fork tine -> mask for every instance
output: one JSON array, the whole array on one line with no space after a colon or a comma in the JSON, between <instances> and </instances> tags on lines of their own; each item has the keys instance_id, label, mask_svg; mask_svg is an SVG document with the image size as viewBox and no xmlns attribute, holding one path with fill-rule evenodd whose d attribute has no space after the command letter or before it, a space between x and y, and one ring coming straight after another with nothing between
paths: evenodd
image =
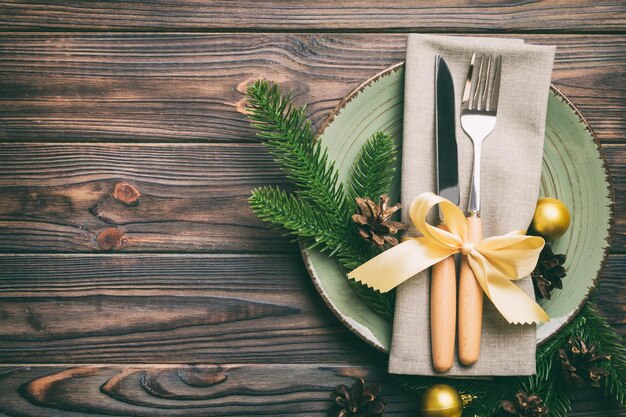
<instances>
[{"instance_id":1,"label":"fork tine","mask_svg":"<svg viewBox=\"0 0 626 417\"><path fill-rule=\"evenodd\" d=\"M480 110L480 102L479 104L480 95L481 79L483 78L484 64L485 59L483 54L479 55L480 63L477 77L476 78L474 90L470 104L470 109L476 109Z\"/></svg>"},{"instance_id":2,"label":"fork tine","mask_svg":"<svg viewBox=\"0 0 626 417\"><path fill-rule=\"evenodd\" d=\"M476 53L473 53L471 60L465 85L462 100L462 108L469 108L471 92L473 72L476 57Z\"/></svg>"},{"instance_id":3,"label":"fork tine","mask_svg":"<svg viewBox=\"0 0 626 417\"><path fill-rule=\"evenodd\" d=\"M491 94L489 100L487 104L487 111L497 111L498 105L500 84L501 74L502 60L502 56L498 55L496 58L495 67L494 71L495 75Z\"/></svg>"},{"instance_id":4,"label":"fork tine","mask_svg":"<svg viewBox=\"0 0 626 417\"><path fill-rule=\"evenodd\" d=\"M487 103L489 88L491 84L491 80L493 75L492 68L492 56L489 54L486 70L484 74L484 79L481 83L481 90L479 104L479 110L487 110Z\"/></svg>"}]
</instances>

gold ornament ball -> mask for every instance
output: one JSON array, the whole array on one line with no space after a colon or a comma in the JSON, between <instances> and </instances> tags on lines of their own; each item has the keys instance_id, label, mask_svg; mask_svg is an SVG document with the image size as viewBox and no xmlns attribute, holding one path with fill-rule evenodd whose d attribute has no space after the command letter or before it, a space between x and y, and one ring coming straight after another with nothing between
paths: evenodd
<instances>
[{"instance_id":1,"label":"gold ornament ball","mask_svg":"<svg viewBox=\"0 0 626 417\"><path fill-rule=\"evenodd\" d=\"M547 241L552 241L557 239L563 235L568 229L570 224L570 212L563 202L554 198L543 198L538 201L537 205L530 228L531 233L542 237Z\"/></svg>"},{"instance_id":2,"label":"gold ornament ball","mask_svg":"<svg viewBox=\"0 0 626 417\"><path fill-rule=\"evenodd\" d=\"M425 390L421 395L418 401L418 408L420 412L420 417L460 417L463 410L463 399L457 390L450 386L445 384L435 384Z\"/></svg>"}]
</instances>

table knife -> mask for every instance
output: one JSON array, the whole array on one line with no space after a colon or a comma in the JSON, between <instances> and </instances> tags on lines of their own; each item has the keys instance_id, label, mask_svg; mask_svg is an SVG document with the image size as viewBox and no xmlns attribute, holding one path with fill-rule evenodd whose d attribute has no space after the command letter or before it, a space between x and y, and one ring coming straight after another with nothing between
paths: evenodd
<instances>
[{"instance_id":1,"label":"table knife","mask_svg":"<svg viewBox=\"0 0 626 417\"><path fill-rule=\"evenodd\" d=\"M435 124L437 181L437 193L458 206L460 202L460 194L458 182L458 154L456 136L454 86L450 71L445 61L441 56L437 55L436 60ZM456 269L454 257L450 256L432 267L431 276L431 296L430 307L431 329L431 350L434 369L439 372L444 372L450 369L453 363L455 342L457 308L456 289ZM440 212L440 222L438 227L446 229L445 220Z\"/></svg>"}]
</instances>

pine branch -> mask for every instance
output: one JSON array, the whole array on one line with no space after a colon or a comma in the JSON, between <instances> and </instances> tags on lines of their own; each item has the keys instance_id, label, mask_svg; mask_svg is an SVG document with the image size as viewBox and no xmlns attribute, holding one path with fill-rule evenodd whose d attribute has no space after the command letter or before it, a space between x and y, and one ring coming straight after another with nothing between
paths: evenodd
<instances>
[{"instance_id":1,"label":"pine branch","mask_svg":"<svg viewBox=\"0 0 626 417\"><path fill-rule=\"evenodd\" d=\"M274 226L286 229L288 233L301 239L310 248L316 248L322 251L338 252L347 250L341 233L337 234L335 230L326 217L313 207L310 203L295 195L273 187L263 187L254 190L249 200L250 206L258 217Z\"/></svg>"},{"instance_id":2,"label":"pine branch","mask_svg":"<svg viewBox=\"0 0 626 417\"><path fill-rule=\"evenodd\" d=\"M598 365L609 371L609 375L606 376L603 384L606 395L623 406L626 406L626 348L621 337L617 333L614 328L609 325L604 317L600 314L592 303L588 302L585 306L580 314L585 320L585 325L578 330L578 335L587 341L596 343L599 355L610 355L610 361L604 362Z\"/></svg>"},{"instance_id":3,"label":"pine branch","mask_svg":"<svg viewBox=\"0 0 626 417\"><path fill-rule=\"evenodd\" d=\"M383 194L389 193L395 170L397 151L396 144L388 134L381 132L376 132L363 146L353 165L348 183L348 204L352 215L356 209L356 204L354 200L357 197L369 197L376 200ZM380 253L381 249L375 247L358 236L358 227L351 220L346 230L346 240L354 247L356 252L360 254L359 258L351 260L346 267L352 270Z\"/></svg>"},{"instance_id":4,"label":"pine branch","mask_svg":"<svg viewBox=\"0 0 626 417\"><path fill-rule=\"evenodd\" d=\"M605 377L604 384L605 393L623 406L626 395L624 383L626 379L626 350L619 335L615 331L597 311L592 303L588 302L581 311L565 328L561 330L537 350L537 375L523 380L524 385L528 391L539 394L551 410L551 415L565 417L570 410L571 396L568 384L562 377L562 367L558 354L558 350L567 344L568 339L575 337L581 337L589 343L597 343L599 355L611 355L611 361L605 362L599 365L609 371L609 375Z\"/></svg>"},{"instance_id":5,"label":"pine branch","mask_svg":"<svg viewBox=\"0 0 626 417\"><path fill-rule=\"evenodd\" d=\"M585 326L586 320L583 314L577 314L567 326L555 334L546 342L537 348L536 359L536 363L537 375L545 380L553 365L553 360L559 349L563 347L572 336L584 326Z\"/></svg>"},{"instance_id":6,"label":"pine branch","mask_svg":"<svg viewBox=\"0 0 626 417\"><path fill-rule=\"evenodd\" d=\"M560 370L558 366L554 366L552 376L547 380L542 382L538 389L531 392L537 392L539 396L543 399L543 403L549 408L551 417L567 417L571 410L572 397L571 390L560 374Z\"/></svg>"},{"instance_id":7,"label":"pine branch","mask_svg":"<svg viewBox=\"0 0 626 417\"><path fill-rule=\"evenodd\" d=\"M264 80L259 80L248 87L248 116L259 137L263 139L271 153L290 179L295 183L301 196L320 209L334 227L342 227L350 213L347 205L343 186L338 180L338 176L333 163L329 162L326 150L319 141L315 141L310 121L306 118L305 107L292 107L290 94L282 94L277 85Z\"/></svg>"},{"instance_id":8,"label":"pine branch","mask_svg":"<svg viewBox=\"0 0 626 417\"><path fill-rule=\"evenodd\" d=\"M255 190L250 200L251 207L259 217L277 227L283 227L291 234L302 240L307 246L330 251L348 271L357 267L380 252L358 237L357 228L350 219L354 206L353 198L347 198L333 163L329 162L327 153L320 143L315 141L311 125L307 119L304 107L292 107L290 95L281 93L277 85L260 79L248 88L248 114L252 125L289 178L297 187L297 197L276 189L266 188ZM368 140L354 166L350 189L354 192L380 195L387 192L393 177L396 154L395 143L387 134L378 133ZM354 281L349 281L350 288L373 310L391 322L393 313L394 293L382 294Z\"/></svg>"},{"instance_id":9,"label":"pine branch","mask_svg":"<svg viewBox=\"0 0 626 417\"><path fill-rule=\"evenodd\" d=\"M490 417L499 415L499 411L501 407L502 400L512 398L519 391L517 378L505 377L507 378L497 378L497 385L489 385L485 390L483 387L483 394L478 396L464 411L463 415L472 416ZM479 385L483 384L475 384Z\"/></svg>"},{"instance_id":10,"label":"pine branch","mask_svg":"<svg viewBox=\"0 0 626 417\"><path fill-rule=\"evenodd\" d=\"M392 137L383 132L376 132L366 143L363 147L352 168L351 174L348 187L348 193L351 200L357 197L369 197L376 201L381 195L389 192L396 171L395 166L397 155L397 147Z\"/></svg>"},{"instance_id":11,"label":"pine branch","mask_svg":"<svg viewBox=\"0 0 626 417\"><path fill-rule=\"evenodd\" d=\"M563 380L559 355L555 352L545 363L541 365L544 369L539 373L539 362L538 365L538 373L532 376L521 378L522 388L526 392L539 395L542 399L544 404L550 409L550 416L557 417L566 417L571 410L572 395L567 381Z\"/></svg>"},{"instance_id":12,"label":"pine branch","mask_svg":"<svg viewBox=\"0 0 626 417\"><path fill-rule=\"evenodd\" d=\"M344 266L350 266L359 265L368 259L366 253L357 251L351 246L346 244L342 231L337 232L327 221L328 220L306 201L293 194L271 187L263 187L254 190L249 200L250 206L258 217L276 227L286 229L288 233L297 237L309 248L316 248L322 252L329 251L336 256ZM390 322L393 316L393 295L379 293L353 280L347 280L350 286L356 294L360 298L371 308Z\"/></svg>"},{"instance_id":13,"label":"pine branch","mask_svg":"<svg viewBox=\"0 0 626 417\"><path fill-rule=\"evenodd\" d=\"M286 229L288 233L297 237L309 248L316 248L321 251L329 251L336 256L344 266L349 267L357 266L369 259L366 253L356 251L350 245L346 245L344 238L341 233L337 234L333 228L328 225L325 218L308 203L295 195L270 187L255 189L249 200L252 209L259 218L277 227ZM388 321L392 321L394 301L393 293L382 294L367 287L353 280L347 280L350 286L356 294L360 298L373 310Z\"/></svg>"},{"instance_id":14,"label":"pine branch","mask_svg":"<svg viewBox=\"0 0 626 417\"><path fill-rule=\"evenodd\" d=\"M382 195L389 193L395 172L395 164L397 156L397 147L392 137L383 132L376 132L364 145L352 167L350 178L348 184L349 205L354 212L356 206L355 197L369 197L376 200ZM358 282L350 280L350 285L357 295L372 309L388 321L392 322L395 300L395 291L383 293L373 290ZM359 237L357 227L353 224L349 229L347 238L361 255L361 259L356 259L349 263L349 269L353 269L363 263L377 255L381 251L374 248Z\"/></svg>"}]
</instances>

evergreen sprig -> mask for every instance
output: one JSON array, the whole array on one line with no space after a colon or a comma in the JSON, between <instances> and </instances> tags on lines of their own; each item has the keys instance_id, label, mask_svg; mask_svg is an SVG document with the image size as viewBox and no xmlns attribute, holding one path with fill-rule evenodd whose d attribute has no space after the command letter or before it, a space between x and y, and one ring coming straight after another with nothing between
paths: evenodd
<instances>
[{"instance_id":1,"label":"evergreen sprig","mask_svg":"<svg viewBox=\"0 0 626 417\"><path fill-rule=\"evenodd\" d=\"M383 132L376 132L366 143L362 148L358 157L352 167L351 176L349 182L348 191L351 202L357 197L369 197L374 200L384 194L388 194L391 187L396 170L395 163L397 156L397 147L394 140L387 134Z\"/></svg>"},{"instance_id":2,"label":"evergreen sprig","mask_svg":"<svg viewBox=\"0 0 626 417\"><path fill-rule=\"evenodd\" d=\"M581 326L573 336L580 336L588 343L592 342L597 344L598 348L598 354L603 355L610 355L611 359L598 365L606 369L609 373L604 379L603 385L605 390L605 394L621 405L626 407L626 348L622 339L612 326L611 327L593 304L587 303L581 314L585 321L584 326Z\"/></svg>"},{"instance_id":3,"label":"evergreen sprig","mask_svg":"<svg viewBox=\"0 0 626 417\"><path fill-rule=\"evenodd\" d=\"M321 251L331 251L331 254L340 251L344 252L348 250L338 234L334 231L332 222L328 217L323 215L308 201L295 194L289 193L270 186L254 189L249 201L252 209L259 218L273 225L287 230L289 234L293 235L301 239L310 248L316 248Z\"/></svg>"},{"instance_id":4,"label":"evergreen sprig","mask_svg":"<svg viewBox=\"0 0 626 417\"><path fill-rule=\"evenodd\" d=\"M353 166L347 193L338 178L338 173L333 162L329 160L327 151L321 142L316 140L304 107L293 106L291 95L282 93L278 86L265 80L258 80L247 88L248 98L247 113L253 127L279 165L296 187L296 191L292 194L274 187L262 187L254 190L249 200L251 207L258 217L276 227L282 228L309 247L328 252L337 258L346 269L352 270L381 252L357 236L358 229L350 218L355 209L354 196L369 196L376 199L382 194L388 192L394 177L397 151L395 143L388 134L380 132L373 135L364 146ZM383 294L349 279L350 288L373 310L391 322L393 312L394 293Z\"/></svg>"},{"instance_id":5,"label":"evergreen sprig","mask_svg":"<svg viewBox=\"0 0 626 417\"><path fill-rule=\"evenodd\" d=\"M551 364L558 365L549 367L546 371L546 377L542 378L536 375L522 379L522 389L523 391L539 395L542 399L544 404L548 406L550 411L549 415L556 417L567 417L571 409L571 404L572 398L571 391L566 381L564 381L560 368L556 360Z\"/></svg>"},{"instance_id":6,"label":"evergreen sprig","mask_svg":"<svg viewBox=\"0 0 626 417\"><path fill-rule=\"evenodd\" d=\"M264 142L289 179L295 183L301 196L314 202L331 222L343 223L349 214L345 201L343 186L338 180L338 176L333 163L329 162L327 152L315 138L310 122L306 116L305 107L293 107L291 94L282 94L278 86L265 80L259 80L248 87L248 98L247 115L260 138L264 139Z\"/></svg>"}]
</instances>

